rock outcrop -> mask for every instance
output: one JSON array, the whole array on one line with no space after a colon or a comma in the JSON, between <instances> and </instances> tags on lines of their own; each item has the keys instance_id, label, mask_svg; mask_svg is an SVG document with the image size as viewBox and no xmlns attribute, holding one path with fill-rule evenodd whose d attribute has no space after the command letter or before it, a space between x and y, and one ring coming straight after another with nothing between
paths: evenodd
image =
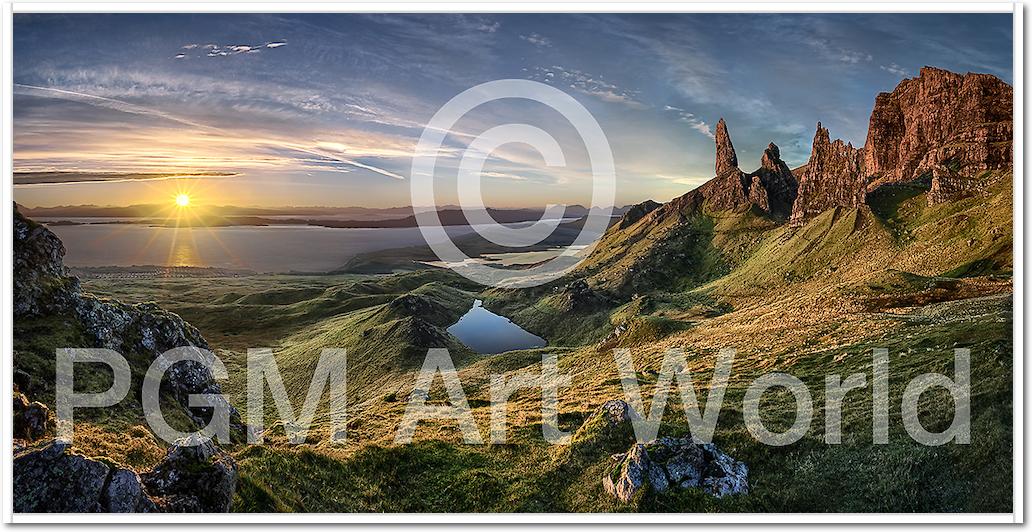
<instances>
[{"instance_id":1,"label":"rock outcrop","mask_svg":"<svg viewBox=\"0 0 1032 532\"><path fill-rule=\"evenodd\" d=\"M802 224L805 220L830 208L838 206L847 207L855 207L865 203L867 181L863 169L864 151L838 139L831 142L829 131L818 122L811 153L807 166L799 179L798 194L791 211L791 223L795 225Z\"/></svg>"},{"instance_id":2,"label":"rock outcrop","mask_svg":"<svg viewBox=\"0 0 1032 532\"><path fill-rule=\"evenodd\" d=\"M857 148L838 140L831 142L827 131L818 124L810 159L800 179L798 197L792 209L791 221L795 226L832 207L856 207L866 203L866 194L885 184L912 181L924 177L931 177L931 188L926 199L931 205L964 196L979 188L978 176L983 172L1005 170L1013 167L1013 88L997 77L986 74L959 74L925 66L918 77L904 80L891 92L876 96L864 148Z\"/></svg>"},{"instance_id":3,"label":"rock outcrop","mask_svg":"<svg viewBox=\"0 0 1032 532\"><path fill-rule=\"evenodd\" d=\"M652 200L647 200L635 205L628 210L621 218L618 225L619 229L623 229L634 224L663 205Z\"/></svg>"},{"instance_id":4,"label":"rock outcrop","mask_svg":"<svg viewBox=\"0 0 1032 532\"><path fill-rule=\"evenodd\" d=\"M210 441L181 441L171 447L166 457L152 469L141 474L129 469L80 455L69 450L67 444L56 440L40 447L16 451L13 463L13 481L14 511L19 512L68 512L72 513L95 512L225 512L229 510L237 477L237 467L234 460Z\"/></svg>"},{"instance_id":5,"label":"rock outcrop","mask_svg":"<svg viewBox=\"0 0 1032 532\"><path fill-rule=\"evenodd\" d=\"M672 489L700 488L706 493L717 497L748 492L748 466L724 453L711 443L701 443L689 437L681 438L661 437L647 443L633 443L626 452L611 456L616 463L602 479L604 489L619 500L629 503L643 488L662 492ZM574 439L576 443L582 431L589 431L599 438L612 442L621 441L623 437L633 439L633 422L641 416L624 400L611 400L598 407L586 421Z\"/></svg>"},{"instance_id":6,"label":"rock outcrop","mask_svg":"<svg viewBox=\"0 0 1032 532\"><path fill-rule=\"evenodd\" d=\"M14 315L16 320L55 314L68 316L77 321L88 336L92 345L70 346L66 347L95 347L112 349L124 355L135 353L155 358L169 349L187 346L201 348L210 354L210 347L198 330L175 314L162 309L152 302L130 305L112 300L98 298L82 291L77 278L66 275L63 260L65 249L59 238L47 228L21 215L16 206L14 214ZM220 387L209 370L202 364L192 361L175 364L165 374L165 384L190 416L200 424L207 424L211 408L187 408L190 394L221 394ZM237 429L242 429L237 412L227 404Z\"/></svg>"},{"instance_id":7,"label":"rock outcrop","mask_svg":"<svg viewBox=\"0 0 1032 532\"><path fill-rule=\"evenodd\" d=\"M626 453L612 457L618 464L603 479L603 485L607 492L624 502L628 502L646 486L659 493L672 489L700 488L709 495L720 497L748 492L748 467L742 462L736 460L721 451L713 443L700 443L691 438L669 438L663 437L647 443L636 443Z\"/></svg>"},{"instance_id":8,"label":"rock outcrop","mask_svg":"<svg viewBox=\"0 0 1032 532\"><path fill-rule=\"evenodd\" d=\"M722 118L718 124L715 142L716 148L716 176L705 184L674 201L680 207L697 208L700 204L713 211L738 210L754 207L776 218L785 219L790 215L792 204L796 197L797 181L785 162L780 159L780 150L774 143L770 143L762 156L760 168L750 174L739 170L738 161L725 123Z\"/></svg>"},{"instance_id":9,"label":"rock outcrop","mask_svg":"<svg viewBox=\"0 0 1032 532\"><path fill-rule=\"evenodd\" d=\"M13 391L13 435L15 439L20 440L31 441L39 438L46 434L52 426L50 411L47 406L37 401L30 402L24 394L18 391Z\"/></svg>"},{"instance_id":10,"label":"rock outcrop","mask_svg":"<svg viewBox=\"0 0 1032 532\"><path fill-rule=\"evenodd\" d=\"M926 66L916 78L903 80L892 92L878 94L871 116L865 147L864 166L873 186L890 182L909 181L931 172L933 179L970 178L983 171L1004 169L1012 166L1013 118L1013 88L993 75L970 73L964 75ZM939 184L943 196L962 191L952 184Z\"/></svg>"},{"instance_id":11,"label":"rock outcrop","mask_svg":"<svg viewBox=\"0 0 1032 532\"><path fill-rule=\"evenodd\" d=\"M715 171L715 176L721 176L729 172L738 170L738 159L729 135L727 129L725 121L722 117L716 125L715 140L716 148Z\"/></svg>"}]
</instances>

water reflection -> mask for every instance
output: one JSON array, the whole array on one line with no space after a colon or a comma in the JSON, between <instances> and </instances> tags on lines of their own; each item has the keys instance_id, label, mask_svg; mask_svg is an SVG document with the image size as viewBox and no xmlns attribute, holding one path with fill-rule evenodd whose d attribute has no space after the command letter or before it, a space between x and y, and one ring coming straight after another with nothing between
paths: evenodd
<instances>
[{"instance_id":1,"label":"water reflection","mask_svg":"<svg viewBox=\"0 0 1032 532\"><path fill-rule=\"evenodd\" d=\"M545 340L525 330L505 317L491 312L482 306L482 301L478 299L474 303L473 307L454 324L446 330L458 338L461 342L478 353L485 354L495 354L513 350L543 347L548 344Z\"/></svg>"}]
</instances>

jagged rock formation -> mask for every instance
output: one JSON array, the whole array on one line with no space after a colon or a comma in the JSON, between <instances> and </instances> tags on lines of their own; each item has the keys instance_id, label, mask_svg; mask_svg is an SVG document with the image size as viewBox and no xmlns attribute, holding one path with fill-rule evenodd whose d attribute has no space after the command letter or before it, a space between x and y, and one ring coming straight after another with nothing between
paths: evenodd
<instances>
[{"instance_id":1,"label":"jagged rock formation","mask_svg":"<svg viewBox=\"0 0 1032 532\"><path fill-rule=\"evenodd\" d=\"M831 140L829 132L818 123L809 160L797 178L780 157L778 147L771 143L765 151L759 169L749 174L742 172L724 119L718 122L715 135L716 152L715 177L696 189L651 212L656 216L697 212L704 207L712 211L733 210L755 207L777 219L789 219L793 225L801 225L814 216L833 207L855 208L866 204L866 195L883 184L912 181L922 177L931 177L928 203L938 203L969 194L980 186L977 177L981 172L1004 170L1012 167L1013 129L1013 88L995 76L975 73L959 74L925 66L916 78L903 80L892 92L878 94L871 116L865 147L855 147L841 140ZM622 229L636 222L638 213L628 219L617 226Z\"/></svg>"},{"instance_id":2,"label":"jagged rock formation","mask_svg":"<svg viewBox=\"0 0 1032 532\"><path fill-rule=\"evenodd\" d=\"M855 207L864 203L866 192L866 181L863 170L863 151L839 139L831 142L829 131L818 122L811 153L807 166L799 180L798 195L791 212L791 223L797 225L802 223L807 219L834 206Z\"/></svg>"},{"instance_id":3,"label":"jagged rock formation","mask_svg":"<svg viewBox=\"0 0 1032 532\"><path fill-rule=\"evenodd\" d=\"M726 123L722 117L717 123L715 135L716 152L715 167L715 175L720 176L732 171L738 170L738 161L734 148L727 130Z\"/></svg>"},{"instance_id":4,"label":"jagged rock formation","mask_svg":"<svg viewBox=\"0 0 1032 532\"><path fill-rule=\"evenodd\" d=\"M831 207L856 207L866 203L866 194L884 184L912 181L925 176L931 176L930 205L966 195L979 186L977 176L984 171L1003 170L1012 167L1013 131L1013 91L1011 86L992 75L969 73L963 75L925 66L918 77L904 80L890 93L878 94L871 116L865 146L857 149L840 141L830 142L827 131L819 125L808 165L800 179L799 197L792 211L792 223L797 225Z\"/></svg>"},{"instance_id":5,"label":"jagged rock formation","mask_svg":"<svg viewBox=\"0 0 1032 532\"><path fill-rule=\"evenodd\" d=\"M129 305L116 301L98 298L82 291L77 278L65 275L63 260L65 249L59 238L47 228L22 216L16 206L14 213L14 311L15 320L54 314L67 315L76 320L89 337L92 345L66 347L96 347L112 349L126 355L130 353L144 353L154 358L174 347L193 346L210 352L210 347L198 330L173 313L164 310L153 303ZM202 425L206 424L211 412L211 408L187 408L189 394L221 394L220 387L208 369L200 363L187 361L174 365L166 372L164 383L194 421ZM235 428L242 428L237 412L228 404Z\"/></svg>"},{"instance_id":6,"label":"jagged rock formation","mask_svg":"<svg viewBox=\"0 0 1032 532\"><path fill-rule=\"evenodd\" d=\"M237 465L233 459L209 440L181 440L172 446L163 460L150 470L138 475L135 471L70 452L66 443L55 440L41 447L16 451L13 464L14 511L22 512L225 512L229 510L237 478Z\"/></svg>"},{"instance_id":7,"label":"jagged rock formation","mask_svg":"<svg viewBox=\"0 0 1032 532\"><path fill-rule=\"evenodd\" d=\"M780 150L774 143L770 143L762 155L760 168L748 174L739 169L738 162L725 122L722 118L718 123L715 139L716 150L715 177L698 188L671 202L672 208L678 211L696 210L702 206L714 211L747 209L754 206L776 218L785 219L789 216L798 185L795 177L785 162L780 159ZM620 228L631 225L621 221Z\"/></svg>"},{"instance_id":8,"label":"jagged rock formation","mask_svg":"<svg viewBox=\"0 0 1032 532\"><path fill-rule=\"evenodd\" d=\"M784 161L780 157L780 150L772 141L762 155L760 168L751 174L752 183L749 188L750 196L750 202L779 219L787 219L791 213L792 206L797 196L798 184L795 176Z\"/></svg>"}]
</instances>

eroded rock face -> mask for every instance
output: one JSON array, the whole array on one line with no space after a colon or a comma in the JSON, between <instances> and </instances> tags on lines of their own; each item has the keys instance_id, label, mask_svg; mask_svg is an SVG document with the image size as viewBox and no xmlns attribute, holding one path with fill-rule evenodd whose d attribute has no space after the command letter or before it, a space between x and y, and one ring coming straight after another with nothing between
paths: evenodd
<instances>
[{"instance_id":1,"label":"eroded rock face","mask_svg":"<svg viewBox=\"0 0 1032 532\"><path fill-rule=\"evenodd\" d=\"M777 145L770 143L761 158L761 167L751 175L752 183L750 187L750 201L777 218L786 219L790 216L793 204L797 196L798 184L796 178L788 166L780 157L780 151Z\"/></svg>"},{"instance_id":2,"label":"eroded rock face","mask_svg":"<svg viewBox=\"0 0 1032 532\"><path fill-rule=\"evenodd\" d=\"M237 476L237 467L234 459L208 440L184 439L172 446L164 459L151 470L142 474L69 451L67 444L55 440L41 447L16 451L13 466L14 511L19 512L225 512L229 510Z\"/></svg>"},{"instance_id":3,"label":"eroded rock face","mask_svg":"<svg viewBox=\"0 0 1032 532\"><path fill-rule=\"evenodd\" d=\"M713 443L700 443L691 438L667 438L663 437L645 444L635 443L626 454L615 456L617 464L611 472L603 478L603 486L610 494L624 502L628 502L641 490L647 487L659 492L675 489L700 488L709 495L720 497L748 492L748 467L743 463L734 459L721 451Z\"/></svg>"},{"instance_id":4,"label":"eroded rock face","mask_svg":"<svg viewBox=\"0 0 1032 532\"><path fill-rule=\"evenodd\" d=\"M726 173L731 171L738 170L738 160L734 148L727 130L726 123L722 117L716 125L715 137L716 149L715 172L717 176L721 176Z\"/></svg>"},{"instance_id":5,"label":"eroded rock face","mask_svg":"<svg viewBox=\"0 0 1032 532\"><path fill-rule=\"evenodd\" d=\"M780 158L780 150L774 143L770 143L762 156L760 168L749 174L742 172L738 167L738 163L725 122L721 119L718 124L716 138L717 176L688 195L699 195L703 204L713 211L736 210L755 207L777 218L788 218L795 198L798 185L796 178L786 164ZM689 199L687 203L695 203Z\"/></svg>"},{"instance_id":6,"label":"eroded rock face","mask_svg":"<svg viewBox=\"0 0 1032 532\"><path fill-rule=\"evenodd\" d=\"M863 167L864 151L840 140L831 141L829 131L818 122L809 161L799 180L798 193L791 212L791 222L795 225L802 224L806 220L832 207L856 207L865 203L867 181Z\"/></svg>"},{"instance_id":7,"label":"eroded rock face","mask_svg":"<svg viewBox=\"0 0 1032 532\"><path fill-rule=\"evenodd\" d=\"M884 183L910 181L931 171L937 200L944 200L951 196L965 192L962 181L983 171L1003 169L1012 166L1013 118L1013 88L993 75L968 73L963 75L931 67L924 67L917 78L903 80L892 92L878 94L871 117L865 147L864 166L874 186Z\"/></svg>"}]
</instances>

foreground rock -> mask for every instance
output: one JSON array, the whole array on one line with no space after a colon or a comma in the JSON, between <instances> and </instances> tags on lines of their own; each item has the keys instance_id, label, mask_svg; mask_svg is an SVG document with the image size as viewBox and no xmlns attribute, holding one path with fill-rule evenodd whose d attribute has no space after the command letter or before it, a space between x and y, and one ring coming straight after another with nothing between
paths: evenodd
<instances>
[{"instance_id":1,"label":"foreground rock","mask_svg":"<svg viewBox=\"0 0 1032 532\"><path fill-rule=\"evenodd\" d=\"M616 463L601 480L606 491L623 502L629 502L644 489L651 489L661 493L671 489L701 488L707 494L718 497L748 493L748 467L724 453L711 443L700 443L689 437L681 438L661 437L647 443L632 443L628 451L612 456ZM622 400L611 400L598 407L586 421L574 439L575 444L587 435L580 432L591 432L591 438L623 443L619 448L633 440L633 422L642 418L629 404Z\"/></svg>"},{"instance_id":2,"label":"foreground rock","mask_svg":"<svg viewBox=\"0 0 1032 532\"><path fill-rule=\"evenodd\" d=\"M237 478L237 467L233 458L209 441L193 446L186 446L190 441L182 441L172 446L167 455L157 466L143 474L71 452L66 444L56 440L42 447L16 452L13 463L13 481L14 511L19 512L109 512L114 513L137 512L225 512L229 510Z\"/></svg>"},{"instance_id":3,"label":"foreground rock","mask_svg":"<svg viewBox=\"0 0 1032 532\"><path fill-rule=\"evenodd\" d=\"M198 330L175 314L162 309L154 303L128 305L114 300L102 299L83 292L77 278L66 275L63 260L65 249L59 238L47 228L21 215L16 207L14 213L14 316L16 320L55 315L67 316L75 320L86 334L91 345L67 346L62 347L95 347L112 349L124 355L143 354L152 359L174 347L199 347L210 356L210 347ZM166 374L164 388L172 393L190 417L200 425L206 424L211 414L211 408L188 408L188 397L192 394L221 394L220 387L209 370L199 362L187 361L175 365ZM228 403L221 406L229 408L235 429L243 430L238 413Z\"/></svg>"},{"instance_id":4,"label":"foreground rock","mask_svg":"<svg viewBox=\"0 0 1032 532\"><path fill-rule=\"evenodd\" d=\"M13 396L13 435L15 439L20 440L31 441L39 438L48 432L51 426L50 411L47 406L39 402L30 402L26 396L18 391L14 391Z\"/></svg>"},{"instance_id":5,"label":"foreground rock","mask_svg":"<svg viewBox=\"0 0 1032 532\"><path fill-rule=\"evenodd\" d=\"M718 497L748 493L748 467L742 462L736 460L721 451L713 443L700 443L691 438L660 438L645 444L635 443L627 453L614 456L617 464L612 471L603 478L603 485L607 492L624 502L629 502L639 491L648 487L660 493L673 489L700 488L709 495Z\"/></svg>"}]
</instances>

